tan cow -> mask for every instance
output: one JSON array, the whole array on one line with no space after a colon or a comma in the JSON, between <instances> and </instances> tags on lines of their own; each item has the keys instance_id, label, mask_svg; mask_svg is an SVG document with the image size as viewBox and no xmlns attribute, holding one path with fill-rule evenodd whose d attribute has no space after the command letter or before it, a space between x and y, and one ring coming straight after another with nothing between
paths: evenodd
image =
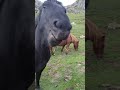
<instances>
[{"instance_id":1,"label":"tan cow","mask_svg":"<svg viewBox=\"0 0 120 90\"><path fill-rule=\"evenodd\" d=\"M62 40L62 42L57 46L62 46L61 52L63 52L64 47L65 49L66 54L68 54L69 50L69 47L72 42L74 46L74 48L77 52L78 49L79 41L73 34L69 34L68 38L66 40ZM52 47L50 47L50 51L52 55L54 55L54 51Z\"/></svg>"}]
</instances>

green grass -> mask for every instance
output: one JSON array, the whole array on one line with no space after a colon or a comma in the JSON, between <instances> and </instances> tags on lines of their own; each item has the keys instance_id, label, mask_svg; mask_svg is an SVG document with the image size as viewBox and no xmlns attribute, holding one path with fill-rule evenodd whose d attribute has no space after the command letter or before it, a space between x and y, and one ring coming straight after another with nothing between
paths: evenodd
<instances>
[{"instance_id":1,"label":"green grass","mask_svg":"<svg viewBox=\"0 0 120 90\"><path fill-rule=\"evenodd\" d=\"M104 90L104 88L100 88L99 85L106 84L116 85L120 86L120 52L120 39L119 37L120 33L120 29L112 30L107 30L105 27L110 23L114 21L112 20L116 20L117 23L120 23L120 13L117 12L120 12L119 4L117 3L120 3L120 1L116 0L92 0L89 7L87 12L86 15L89 18L94 22L98 25L97 26L101 28L101 27L105 29L107 34L106 36L105 49L104 58L101 60L97 60L92 50L92 46L91 42L86 42L86 76L86 89L89 90Z\"/></svg>"},{"instance_id":2,"label":"green grass","mask_svg":"<svg viewBox=\"0 0 120 90\"><path fill-rule=\"evenodd\" d=\"M85 29L84 22L85 17L84 13L79 14L75 14L69 13L68 15L70 19L70 23L75 22L76 25L73 25L71 32L73 34L78 38L80 42L79 43L79 50L77 51L75 51L72 44L71 43L70 50L70 51L67 56L64 52L62 54L61 52L61 48L60 46L56 48L55 55L56 56L52 56L50 60L42 74L41 81L40 81L42 89L45 90L85 90L85 38L80 38L81 35L85 35Z\"/></svg>"}]
</instances>

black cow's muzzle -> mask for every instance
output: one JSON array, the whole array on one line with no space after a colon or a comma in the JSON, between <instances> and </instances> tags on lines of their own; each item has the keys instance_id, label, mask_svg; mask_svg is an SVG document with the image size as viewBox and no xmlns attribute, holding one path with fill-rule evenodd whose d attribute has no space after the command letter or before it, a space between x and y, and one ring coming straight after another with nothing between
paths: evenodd
<instances>
[{"instance_id":1,"label":"black cow's muzzle","mask_svg":"<svg viewBox=\"0 0 120 90\"><path fill-rule=\"evenodd\" d=\"M68 35L69 37L70 31L65 31L63 32L59 32L58 36L57 37L58 40L63 40L67 39Z\"/></svg>"}]
</instances>

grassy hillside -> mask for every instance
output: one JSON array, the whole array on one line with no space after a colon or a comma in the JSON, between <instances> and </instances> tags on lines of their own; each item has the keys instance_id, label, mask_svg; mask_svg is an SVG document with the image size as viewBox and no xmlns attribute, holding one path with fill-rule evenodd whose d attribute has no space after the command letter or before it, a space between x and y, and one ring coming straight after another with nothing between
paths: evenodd
<instances>
[{"instance_id":1,"label":"grassy hillside","mask_svg":"<svg viewBox=\"0 0 120 90\"><path fill-rule=\"evenodd\" d=\"M103 87L99 87L102 85L105 85L110 84L112 86L120 86L120 37L119 39L120 33L120 29L112 30L108 30L106 27L107 25L115 20L118 23L120 23L120 12L119 14L120 10L119 6L120 2L119 0L91 0L90 6L89 7L86 13L86 16L93 21L101 28L101 27L105 29L107 34L106 33L105 51L104 58L101 60L97 60L94 54L93 55L92 47L91 49L92 45L91 42L86 42L86 63L86 90L107 90ZM115 90L117 90L116 88Z\"/></svg>"},{"instance_id":2,"label":"grassy hillside","mask_svg":"<svg viewBox=\"0 0 120 90\"><path fill-rule=\"evenodd\" d=\"M61 52L61 47L57 47L56 51L55 52L55 56L52 56L47 66L42 74L41 81L41 83L43 90L85 90L85 52L85 40L84 38L80 39L81 34L82 35L84 35L85 31L84 22L84 14L80 13L82 14L68 14L69 17L71 22L75 22L75 26L74 24L71 33L73 33L80 41L79 45L79 49L78 51L74 51L73 45L71 43L70 50L72 51L70 51L67 56L64 52L62 54Z\"/></svg>"}]
</instances>

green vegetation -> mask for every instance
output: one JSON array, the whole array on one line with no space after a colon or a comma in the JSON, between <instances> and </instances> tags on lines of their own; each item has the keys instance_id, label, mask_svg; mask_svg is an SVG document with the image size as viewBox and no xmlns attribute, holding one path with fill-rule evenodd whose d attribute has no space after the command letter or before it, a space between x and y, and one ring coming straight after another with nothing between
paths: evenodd
<instances>
[{"instance_id":1,"label":"green vegetation","mask_svg":"<svg viewBox=\"0 0 120 90\"><path fill-rule=\"evenodd\" d=\"M77 51L74 50L73 45L74 44L71 44L70 49L70 51L67 56L64 52L62 54L61 51L61 47L59 46L57 47L55 52L55 56L52 56L50 60L42 74L41 81L41 86L43 90L85 90L85 38L80 38L81 35L85 35L85 28L84 23L85 19L84 19L85 17L83 13L79 14L75 14L69 13L68 15L72 24L73 21L74 23L75 21L75 25L73 25L71 32L73 34L80 40L79 45L79 50Z\"/></svg>"},{"instance_id":2,"label":"green vegetation","mask_svg":"<svg viewBox=\"0 0 120 90\"><path fill-rule=\"evenodd\" d=\"M86 52L89 53L86 57L86 89L89 90L106 90L105 88L99 87L100 85L105 84L117 85L120 86L120 57L118 57L120 54L120 39L119 37L120 33L120 29L112 30L107 30L106 27L109 23L113 22L114 19L117 23L120 23L120 13L117 12L120 12L119 4L120 2L119 0L92 0L88 9L87 14L86 12L87 17L97 24L101 29L101 27L105 29L107 34L106 35L106 41L104 59L100 60L97 60L94 55L91 47L91 42L87 42L86 45ZM117 90L116 88L115 90Z\"/></svg>"}]
</instances>

